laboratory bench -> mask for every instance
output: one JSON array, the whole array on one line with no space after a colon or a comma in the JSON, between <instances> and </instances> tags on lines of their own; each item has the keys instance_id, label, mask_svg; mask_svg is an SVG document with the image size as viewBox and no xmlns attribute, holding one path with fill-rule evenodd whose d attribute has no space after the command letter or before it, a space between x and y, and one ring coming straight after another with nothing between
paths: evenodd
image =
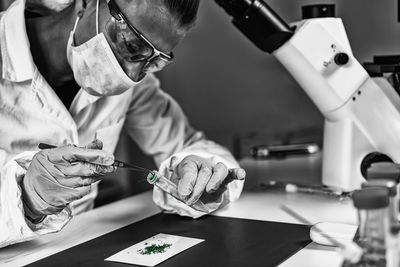
<instances>
[{"instance_id":1,"label":"laboratory bench","mask_svg":"<svg viewBox=\"0 0 400 267\"><path fill-rule=\"evenodd\" d=\"M239 200L216 212L211 217L215 216L223 218L234 218L251 220L297 224L301 223L283 211L280 205L285 205L294 210L312 223L323 222L337 222L357 224L357 215L350 199L330 195L302 193L289 193L284 190L265 190L257 186L267 179L263 174L254 172L255 169L265 169L265 173L270 174L275 179L280 179L281 175L274 176L271 172L277 171L273 165L279 164L279 167L291 172L286 175L301 176L296 178L304 182L307 175L318 175L318 158L312 160L313 169L304 164L304 160L309 161L309 158L295 158L285 162L256 162L251 159L244 159L240 162L248 172L245 188ZM160 213L159 208L152 202L152 192L151 190L98 208L74 217L61 232L42 236L34 240L10 246L0 249L0 266L19 266L29 264L74 247L85 242L104 236L118 229L123 228ZM312 242L283 262L278 266L315 267L319 266L330 267L337 267L341 265L342 258L335 248L319 245ZM288 166L294 166L292 172ZM310 173L311 169L315 171Z\"/></svg>"}]
</instances>

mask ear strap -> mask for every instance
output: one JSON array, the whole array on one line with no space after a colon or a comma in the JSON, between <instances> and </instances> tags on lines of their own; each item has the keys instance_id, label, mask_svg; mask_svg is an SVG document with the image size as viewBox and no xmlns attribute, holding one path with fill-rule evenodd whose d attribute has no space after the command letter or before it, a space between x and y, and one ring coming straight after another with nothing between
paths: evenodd
<instances>
[{"instance_id":1,"label":"mask ear strap","mask_svg":"<svg viewBox=\"0 0 400 267\"><path fill-rule=\"evenodd\" d=\"M80 16L78 16L75 22L74 26L72 30L73 33L75 33L76 29L80 19Z\"/></svg>"},{"instance_id":2,"label":"mask ear strap","mask_svg":"<svg viewBox=\"0 0 400 267\"><path fill-rule=\"evenodd\" d=\"M97 0L96 9L96 34L99 34L99 0Z\"/></svg>"},{"instance_id":3,"label":"mask ear strap","mask_svg":"<svg viewBox=\"0 0 400 267\"><path fill-rule=\"evenodd\" d=\"M82 9L78 12L78 15L73 28L72 31L74 34L75 32L80 19L83 15L85 11L86 7L86 1L83 1L82 5Z\"/></svg>"}]
</instances>

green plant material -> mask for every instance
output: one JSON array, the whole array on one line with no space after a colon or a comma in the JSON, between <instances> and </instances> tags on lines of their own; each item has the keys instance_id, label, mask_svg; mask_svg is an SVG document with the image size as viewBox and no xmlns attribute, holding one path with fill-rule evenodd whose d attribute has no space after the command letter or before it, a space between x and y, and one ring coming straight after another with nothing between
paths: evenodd
<instances>
[{"instance_id":1,"label":"green plant material","mask_svg":"<svg viewBox=\"0 0 400 267\"><path fill-rule=\"evenodd\" d=\"M153 244L142 249L138 250L139 253L143 255L149 255L153 254L164 253L166 249L170 248L173 245L171 244L166 244L164 243L160 245Z\"/></svg>"}]
</instances>

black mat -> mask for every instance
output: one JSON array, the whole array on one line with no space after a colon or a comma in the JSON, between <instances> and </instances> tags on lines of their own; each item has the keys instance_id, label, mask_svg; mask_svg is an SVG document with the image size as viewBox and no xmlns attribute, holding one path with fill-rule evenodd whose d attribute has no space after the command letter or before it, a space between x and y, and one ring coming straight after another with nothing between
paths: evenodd
<instances>
[{"instance_id":1,"label":"black mat","mask_svg":"<svg viewBox=\"0 0 400 267\"><path fill-rule=\"evenodd\" d=\"M203 239L205 241L169 259L157 266L164 267L198 267L219 266L223 267L248 266L276 266L311 242L309 238L309 226L251 220L212 216L208 216L195 220L174 215L160 213L148 218L105 235L58 253L29 265L42 267L47 266L55 267L70 266L134 266L125 264L104 261L104 259L124 249L159 233L163 233Z\"/></svg>"}]
</instances>

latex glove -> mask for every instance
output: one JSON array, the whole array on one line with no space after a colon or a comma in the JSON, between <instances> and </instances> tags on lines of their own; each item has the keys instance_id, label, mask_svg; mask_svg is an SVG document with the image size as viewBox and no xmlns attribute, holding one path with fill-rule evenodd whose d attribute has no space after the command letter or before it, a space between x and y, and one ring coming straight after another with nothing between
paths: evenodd
<instances>
[{"instance_id":1,"label":"latex glove","mask_svg":"<svg viewBox=\"0 0 400 267\"><path fill-rule=\"evenodd\" d=\"M194 155L189 155L182 160L175 168L171 177L171 181L178 185L178 192L182 200L184 200L189 206L201 199L206 204L221 196L226 190L228 184L235 180L244 180L246 175L246 174L243 168L228 169L225 164L221 163L212 164L210 160ZM174 157L171 161L175 161Z\"/></svg>"},{"instance_id":2,"label":"latex glove","mask_svg":"<svg viewBox=\"0 0 400 267\"><path fill-rule=\"evenodd\" d=\"M81 198L90 192L91 188L91 184L97 181L104 175L112 172L116 169L112 165L114 161L114 157L111 153L101 150L102 146L101 141L96 140L84 148L71 145L64 146L51 149L45 149L35 154L22 182L22 196L26 215L31 221L36 222L45 216L58 213L66 207L71 202Z\"/></svg>"}]
</instances>

